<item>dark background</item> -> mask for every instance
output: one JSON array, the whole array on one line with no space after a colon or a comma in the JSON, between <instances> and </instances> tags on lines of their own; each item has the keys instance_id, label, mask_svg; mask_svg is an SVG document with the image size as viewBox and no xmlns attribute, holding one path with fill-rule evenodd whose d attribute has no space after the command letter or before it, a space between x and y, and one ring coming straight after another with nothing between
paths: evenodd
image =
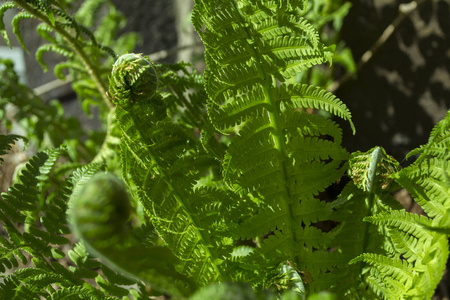
<instances>
[{"instance_id":1,"label":"dark background","mask_svg":"<svg viewBox=\"0 0 450 300\"><path fill-rule=\"evenodd\" d=\"M352 151L357 150L365 151L377 145L382 146L401 162L408 151L426 142L433 126L444 117L450 105L450 0L428 1L422 5L398 26L396 31L374 56L359 72L356 79L348 82L335 92L347 106L352 113L357 132L355 136L351 135L349 127L343 124L344 134L344 143L347 149ZM360 1L352 0L353 6L343 25L342 38L351 49L356 62L368 50L398 14L398 4L410 1L390 1L386 0L374 1Z\"/></svg>"}]
</instances>

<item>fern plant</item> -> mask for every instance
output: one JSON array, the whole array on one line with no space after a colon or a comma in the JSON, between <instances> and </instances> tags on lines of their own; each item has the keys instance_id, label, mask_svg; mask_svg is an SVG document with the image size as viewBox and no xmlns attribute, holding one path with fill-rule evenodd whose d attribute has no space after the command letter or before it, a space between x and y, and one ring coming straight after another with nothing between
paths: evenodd
<instances>
[{"instance_id":1,"label":"fern plant","mask_svg":"<svg viewBox=\"0 0 450 300\"><path fill-rule=\"evenodd\" d=\"M143 55L130 53L120 56L113 65L109 80L108 102L112 102L109 117L110 128L117 122L116 128L121 136L120 149L109 147L121 156L120 178L96 164L90 164L77 171L62 188L62 196L38 201L25 189L47 179L38 175L38 161L48 159L44 176L60 150L52 150L33 159L22 180L28 184L13 187L8 197L18 204L25 201L16 213L6 205L2 218L10 238L2 242L8 268L25 251L31 254L36 268L17 271L8 277L2 291L19 298L24 287L32 294L54 299L78 292L81 298L100 299L109 293L119 297L144 297L144 285L181 299L344 299L429 299L442 276L448 256L449 175L447 169L450 114L435 127L427 144L411 152L410 156L420 154L415 163L404 169L379 146L365 152L348 153L341 145L342 129L333 120L308 113L313 108L346 120L354 132L350 112L340 100L320 87L296 82L295 78L315 65L331 62L334 48L321 43L317 30L304 17L309 3L303 0L197 0L192 15L192 21L204 44L207 69L202 77L184 63L173 65L152 63ZM65 219L42 221L45 230L36 229L39 212L66 210L67 205L71 229L81 241L69 254L78 267L67 270L55 263L48 264L49 256L58 259L64 255L51 247L59 241L54 236L68 232ZM391 194L402 187L407 189L425 210L426 217L406 212ZM42 237L43 245L32 242L33 248L21 244L25 239L11 222L25 222L32 236ZM337 199L324 198L327 189L340 182L348 181ZM87 258L86 250L126 277L118 277L106 266ZM51 23L51 10L45 8L46 1L33 2ZM118 285L139 282L140 291L129 292ZM94 277L100 290L79 280ZM107 278L92 272L93 266L101 267ZM16 192L28 192L22 198Z\"/></svg>"}]
</instances>

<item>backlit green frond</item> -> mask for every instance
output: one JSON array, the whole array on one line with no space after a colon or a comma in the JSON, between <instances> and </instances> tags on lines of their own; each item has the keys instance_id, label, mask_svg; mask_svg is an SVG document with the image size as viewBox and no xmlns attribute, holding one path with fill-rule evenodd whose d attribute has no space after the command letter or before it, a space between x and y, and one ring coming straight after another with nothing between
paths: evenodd
<instances>
[{"instance_id":1,"label":"backlit green frond","mask_svg":"<svg viewBox=\"0 0 450 300\"><path fill-rule=\"evenodd\" d=\"M433 230L433 228L445 228L448 224L448 213L450 209L449 192L450 184L448 168L450 158L447 150L450 146L450 113L445 118L435 126L430 136L428 143L412 151L409 155L420 154L419 158L410 166L396 173L392 177L409 192L422 207L427 214L428 218L409 215L399 217L404 220L393 221L398 224L393 229L393 241L400 252L410 261L414 261L418 274L415 279L414 288L409 293L414 299L422 297L431 297L434 289L438 284L445 266L449 253L447 241L448 233L444 230ZM390 219L399 219L393 216L386 221L391 223Z\"/></svg>"},{"instance_id":2,"label":"backlit green frond","mask_svg":"<svg viewBox=\"0 0 450 300\"><path fill-rule=\"evenodd\" d=\"M114 299L105 295L125 296L129 294L129 286L135 284L135 281L120 276L109 270L99 262L90 258L82 245L76 244L73 249L68 251L69 256L76 265L68 268L58 261L65 258L65 252L61 250L62 246L70 248L70 240L64 236L69 233L66 217L67 203L75 185L88 181L103 166L94 164L88 165L79 169L63 184L61 189L54 191L52 197L43 198L41 193L48 193L48 175L62 149L55 149L40 153L30 161L20 177L21 182L14 185L10 190L10 194L2 194L2 201L0 217L8 236L0 238L0 270L12 269L9 275L2 275L2 282L0 286L0 298L17 300L42 298L61 299L65 297L74 297L79 298L81 294L84 299ZM21 210L14 214L10 214L4 200ZM95 279L101 289L96 289L86 283L83 279ZM26 265L30 260L34 267L22 267L19 263ZM98 274L99 267L103 271L104 277ZM35 192L32 199L30 188ZM24 207L23 202L27 202L28 206ZM75 196L80 193L75 191ZM19 225L14 220L19 220ZM137 296L140 292L135 291Z\"/></svg>"},{"instance_id":3,"label":"backlit green frond","mask_svg":"<svg viewBox=\"0 0 450 300\"><path fill-rule=\"evenodd\" d=\"M129 185L141 187L138 191L139 196L142 203L149 213L153 223L161 236L175 254L182 260L176 269L182 273L192 276L198 285L202 285L210 281L217 280L221 275L217 265L219 254L206 246L216 243L221 243L221 218L217 219L218 224L217 232L214 226L207 229L206 224L210 224L211 220L205 217L205 205L218 204L221 198L226 201L231 200L223 197L217 198L220 192L206 193L201 188L194 192L192 189L194 184L209 167L213 160L199 156L198 149L194 140L189 140L181 128L167 121L151 122L151 109L148 114L143 108L149 105L136 103L132 106L131 111L127 112L120 108L116 108L117 117L124 133L123 158L123 171L126 176ZM212 219L217 214L216 210L221 205L207 213ZM159 101L156 97L149 101ZM183 260L187 257L191 259Z\"/></svg>"},{"instance_id":4,"label":"backlit green frond","mask_svg":"<svg viewBox=\"0 0 450 300\"><path fill-rule=\"evenodd\" d=\"M79 21L87 26L91 26L94 25L95 18L97 14L101 9L105 2L108 2L105 0L89 0L87 1L83 1L83 2L77 12L77 18Z\"/></svg>"},{"instance_id":5,"label":"backlit green frond","mask_svg":"<svg viewBox=\"0 0 450 300\"><path fill-rule=\"evenodd\" d=\"M85 71L80 64L72 62L63 62L56 64L54 68L54 72L55 76L61 80L66 80L66 75L62 72L65 70L76 70L80 72L85 72Z\"/></svg>"},{"instance_id":6,"label":"backlit green frond","mask_svg":"<svg viewBox=\"0 0 450 300\"><path fill-rule=\"evenodd\" d=\"M448 112L445 118L438 123L433 129L430 135L428 143L408 153L407 158L417 154L421 154L421 155L417 162L418 163L428 156L433 156L444 157L448 155L446 150L449 143L450 135L450 112Z\"/></svg>"},{"instance_id":7,"label":"backlit green frond","mask_svg":"<svg viewBox=\"0 0 450 300\"><path fill-rule=\"evenodd\" d=\"M365 201L366 211L363 221L371 223L363 226L365 237L362 246L359 250L362 254L351 260L351 264L359 268L364 275L363 282L376 295L385 299L430 299L439 281L449 254L446 231L429 229L444 227L443 219L447 215L449 204L447 200L449 198L448 189L450 185L447 172L448 156L445 151L438 151L448 144L447 120L443 120L433 131L429 143L412 152L422 154L415 163L399 171L399 164L380 147L376 147L364 153L358 151L352 154L349 163L349 175L353 180L353 184L365 192L355 192L348 194L353 188L349 186L342 195L350 204L354 199ZM425 210L427 216L421 216L396 209L387 193L398 188L398 184L406 188ZM352 224L347 222L343 227L344 236L351 236L346 227ZM337 220L345 220L338 216Z\"/></svg>"},{"instance_id":8,"label":"backlit green frond","mask_svg":"<svg viewBox=\"0 0 450 300\"><path fill-rule=\"evenodd\" d=\"M260 278L254 281L258 273L269 273L277 268L277 261L291 261L296 268L307 270L313 279L320 278L322 272L331 272L340 257L325 250L332 245L335 232L327 232L314 225L330 220L333 205L319 199L319 194L335 182L345 173L348 154L340 145L342 137L341 129L331 121L305 112L307 108L321 109L349 121L352 127L351 116L345 105L333 95L318 87L284 83L314 65L330 61L333 47L327 47L319 41L317 31L302 17L305 1L200 1L196 2L192 20L205 45L205 53L208 70L205 75L205 88L209 98L207 104L212 124L220 131L228 131L231 127L237 134L232 138L223 160L223 176L230 189L243 196L251 195L257 206L254 214L238 224L233 235L244 239L255 238L261 241L260 246L245 261L244 265L255 264L253 269L244 276L256 286L264 285L266 279ZM245 204L238 201L237 207Z\"/></svg>"},{"instance_id":9,"label":"backlit green frond","mask_svg":"<svg viewBox=\"0 0 450 300\"><path fill-rule=\"evenodd\" d=\"M319 87L311 86L304 84L298 84L294 85L282 85L279 90L276 96L277 100L287 107L294 109L297 108L312 108L324 110L342 118L350 123L353 132L355 132L354 126L351 120L351 115L348 109L336 96Z\"/></svg>"},{"instance_id":10,"label":"backlit green frond","mask_svg":"<svg viewBox=\"0 0 450 300\"><path fill-rule=\"evenodd\" d=\"M180 261L175 264L176 271L192 278L191 286L200 286L224 278L219 265L228 251L226 246L229 242L225 234L229 228L222 218L227 215L232 219L228 204L235 196L220 189L205 187L201 185L201 178L209 173L211 167L217 166L217 161L205 153L199 140L180 124L172 121L167 114L166 105L160 94L155 94L156 85L143 85L149 80L159 80L151 74L147 74L146 67L152 65L148 62L139 62L145 58L131 55L129 60L121 62L120 68L115 68L110 82L110 93L116 103L116 117L123 134L122 152L122 164L123 176L130 187L136 194L149 215L153 224L163 240Z\"/></svg>"},{"instance_id":11,"label":"backlit green frond","mask_svg":"<svg viewBox=\"0 0 450 300\"><path fill-rule=\"evenodd\" d=\"M99 42L96 36L96 30L85 26L66 11L67 3L60 3L56 1L13 0L1 6L0 13L1 18L0 31L5 40L10 43L4 29L3 18L5 11L14 8L20 10L12 19L13 31L24 49L26 50L20 30L20 20L32 18L41 23L37 26L37 32L50 43L39 48L36 54L36 58L46 72L47 67L43 59L43 54L50 51L62 54L67 60L63 67L71 69L71 76L74 90L82 101L83 108L88 112L93 105L101 107L100 116L104 118L105 110L114 107L106 94L107 88L107 78L111 63L111 59L117 58L113 48L116 42L121 51L128 51L135 40L131 39L126 39L127 35L122 38L117 37L119 24L109 23L100 28L103 32ZM112 17L107 12L104 16L90 16L98 19L97 29L103 24L103 20ZM112 4L108 1L103 1L100 6L112 8ZM54 71L58 78L63 78L60 67ZM90 82L91 89L85 89L86 82ZM105 45L100 42L109 43L109 45Z\"/></svg>"},{"instance_id":12,"label":"backlit green frond","mask_svg":"<svg viewBox=\"0 0 450 300\"><path fill-rule=\"evenodd\" d=\"M431 238L432 234L425 227L431 225L431 220L423 216L418 215L409 213L404 211L393 211L391 212L385 212L372 216L367 217L363 220L379 225L382 225L395 228L399 231L403 231L415 236L416 238L424 240Z\"/></svg>"},{"instance_id":13,"label":"backlit green frond","mask_svg":"<svg viewBox=\"0 0 450 300\"><path fill-rule=\"evenodd\" d=\"M449 183L446 179L448 176L448 159L436 157L413 164L396 175L398 176L397 181L410 192L430 217L433 217L445 214L446 210L450 207L450 198Z\"/></svg>"},{"instance_id":14,"label":"backlit green frond","mask_svg":"<svg viewBox=\"0 0 450 300\"><path fill-rule=\"evenodd\" d=\"M318 41L316 30L301 17L301 12L291 3L285 6L268 1L198 1L193 14L193 24L200 35L206 47L206 59L208 66L205 87L210 98L208 104L211 117L216 127L222 130L263 114L276 112L282 100L295 103L298 108L301 102L300 98L305 97L301 107L319 107L350 121L350 114L343 104L333 96L317 90L304 88L276 87L276 81L284 81L313 66L330 60L330 50Z\"/></svg>"},{"instance_id":15,"label":"backlit green frond","mask_svg":"<svg viewBox=\"0 0 450 300\"><path fill-rule=\"evenodd\" d=\"M369 284L376 292L380 290L383 291L378 295L386 297L384 299L399 299L395 297L404 297L406 291L410 290L414 282L413 279L415 275L413 267L409 263L398 258L391 258L374 254L365 253L352 260L349 264L353 264L361 261L373 267L368 279ZM379 286L375 286L371 284L371 278L376 282L378 282Z\"/></svg>"},{"instance_id":16,"label":"backlit green frond","mask_svg":"<svg viewBox=\"0 0 450 300\"><path fill-rule=\"evenodd\" d=\"M83 285L84 281L79 278L84 271L75 268L69 271L57 261L65 257L65 253L59 249L60 245L69 244L69 240L62 235L69 233L65 216L68 195L72 190L70 184L65 186L60 195L56 190L53 197L44 197L48 192L49 175L59 155L63 152L65 148L60 148L39 153L29 161L19 178L20 182L13 185L7 193L2 193L0 218L8 235L0 240L1 247L0 270L13 269L10 275L3 275L2 282L0 286L0 299L35 299L41 297L54 299L53 295L57 290L76 287L81 294L89 294L92 299L106 299L102 292ZM18 262L24 265L28 263L28 259L34 264L33 268L19 266Z\"/></svg>"},{"instance_id":17,"label":"backlit green frond","mask_svg":"<svg viewBox=\"0 0 450 300\"><path fill-rule=\"evenodd\" d=\"M391 175L399 170L399 163L392 157L386 154L385 150L380 147L375 147L364 153L358 151L352 154L349 163L349 175L353 180L354 183L360 188L368 192L372 192L373 189L379 189L383 190L394 188L391 186L392 180Z\"/></svg>"},{"instance_id":18,"label":"backlit green frond","mask_svg":"<svg viewBox=\"0 0 450 300\"><path fill-rule=\"evenodd\" d=\"M98 173L91 178L89 182L83 185L79 193L71 199L71 210L69 214L74 233L84 242L88 251L101 259L106 263L114 267L129 276L141 279L151 283L153 287L163 291L170 291L177 295L183 295L187 293L189 282L174 270L174 266L177 260L171 252L165 247L153 245L135 245L130 239L130 228L128 224L130 218L131 210L128 194L122 181L114 175L106 173ZM122 293L129 294L116 286L112 286L102 277L97 277L96 282L110 294L112 288L118 294ZM72 251L71 256L79 264L78 254Z\"/></svg>"}]
</instances>

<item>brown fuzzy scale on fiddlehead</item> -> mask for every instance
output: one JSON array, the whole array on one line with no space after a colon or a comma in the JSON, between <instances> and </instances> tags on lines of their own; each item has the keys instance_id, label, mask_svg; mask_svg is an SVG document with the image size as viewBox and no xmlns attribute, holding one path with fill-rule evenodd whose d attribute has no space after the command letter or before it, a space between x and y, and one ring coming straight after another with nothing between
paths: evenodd
<instances>
[{"instance_id":1,"label":"brown fuzzy scale on fiddlehead","mask_svg":"<svg viewBox=\"0 0 450 300\"><path fill-rule=\"evenodd\" d=\"M109 88L110 97L112 98L113 103L124 108L126 108L138 101L147 100L153 97L156 93L158 85L158 76L156 71L151 62L145 57L139 54L129 53L120 56L116 61L113 66L110 79Z\"/></svg>"}]
</instances>

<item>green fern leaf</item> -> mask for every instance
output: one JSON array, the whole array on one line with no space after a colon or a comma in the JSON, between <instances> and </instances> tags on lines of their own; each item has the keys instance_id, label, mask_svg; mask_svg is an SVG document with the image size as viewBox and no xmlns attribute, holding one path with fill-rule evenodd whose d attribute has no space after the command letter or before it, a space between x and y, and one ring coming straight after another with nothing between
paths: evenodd
<instances>
[{"instance_id":1,"label":"green fern leaf","mask_svg":"<svg viewBox=\"0 0 450 300\"><path fill-rule=\"evenodd\" d=\"M412 194L416 200L430 217L433 217L445 214L448 207L450 207L449 196L449 192L448 188L450 185L445 179L448 173L447 162L440 158L432 158L425 161L421 161L416 163L396 174L396 180Z\"/></svg>"},{"instance_id":2,"label":"green fern leaf","mask_svg":"<svg viewBox=\"0 0 450 300\"><path fill-rule=\"evenodd\" d=\"M64 148L60 149L56 149L38 153L37 155L30 160L26 168L24 169L19 177L20 182L11 187L8 194L2 192L2 211L12 222L27 222L27 218L24 212L32 212L36 210L41 194L42 181L44 181L48 178L47 175L49 173L60 153L64 151ZM6 220L6 217L1 218Z\"/></svg>"},{"instance_id":3,"label":"green fern leaf","mask_svg":"<svg viewBox=\"0 0 450 300\"><path fill-rule=\"evenodd\" d=\"M84 73L85 71L82 67L82 66L77 63L73 62L62 62L57 64L56 64L54 68L54 73L56 77L62 80L66 80L66 75L62 72L66 69L71 70L75 70L81 73Z\"/></svg>"},{"instance_id":4,"label":"green fern leaf","mask_svg":"<svg viewBox=\"0 0 450 300\"><path fill-rule=\"evenodd\" d=\"M55 26L55 18L53 12L51 8L52 3L47 2L49 1L44 0L40 0L38 3L38 7L45 13L48 19L53 26Z\"/></svg>"},{"instance_id":5,"label":"green fern leaf","mask_svg":"<svg viewBox=\"0 0 450 300\"><path fill-rule=\"evenodd\" d=\"M21 12L15 16L12 20L13 31L22 47L27 53L29 53L28 49L27 49L20 31L20 21L24 19L30 19L34 18L34 15L31 14L26 12Z\"/></svg>"},{"instance_id":6,"label":"green fern leaf","mask_svg":"<svg viewBox=\"0 0 450 300\"><path fill-rule=\"evenodd\" d=\"M14 145L14 142L19 140L22 139L27 140L25 138L17 135L0 135L0 158L0 163L3 163L4 160L3 159L1 156L2 156L8 153L9 149L10 151L13 143Z\"/></svg>"},{"instance_id":7,"label":"green fern leaf","mask_svg":"<svg viewBox=\"0 0 450 300\"><path fill-rule=\"evenodd\" d=\"M232 139L223 160L223 176L230 189L244 197L251 196L257 204L257 209L244 221L238 221L234 237L260 239L269 234L269 238L261 240L261 247L246 258L245 269L248 264L261 265L252 270L256 273L276 269L280 260L292 261L295 267L311 271L312 278L318 278L320 273L332 270L339 256L325 252L334 237L334 233L326 233L310 226L318 222L329 221L333 205L319 200L318 195L342 176L347 168L343 162L348 158L348 154L341 146L341 129L331 121L307 114L301 110L308 108L323 109L350 122L353 129L350 112L340 100L320 88L303 85L289 85L284 82L290 80L297 74L315 65L330 61L333 47L327 47L319 41L317 32L302 16L306 3L302 1L196 1L192 19L195 28L201 37L206 49L205 55L208 69L205 75L205 88L208 95L208 114L217 131L237 133ZM250 274L244 275L257 286L266 280ZM245 207L244 201L236 205ZM316 247L321 250L311 254Z\"/></svg>"},{"instance_id":8,"label":"green fern leaf","mask_svg":"<svg viewBox=\"0 0 450 300\"><path fill-rule=\"evenodd\" d=\"M109 264L128 275L142 279L152 283L156 287L165 291L169 291L180 296L188 292L184 286L189 283L179 274L175 272L173 265L177 260L166 247L135 245L127 246L128 228L126 224L129 219L129 205L127 192L121 182L115 177L109 174L103 174L99 173L91 178L71 199L71 209L69 213L73 229L76 235L84 241L89 251ZM96 282L105 290L123 296L124 289L110 284L101 277L97 277ZM79 251L71 253L72 258L79 262Z\"/></svg>"},{"instance_id":9,"label":"green fern leaf","mask_svg":"<svg viewBox=\"0 0 450 300\"><path fill-rule=\"evenodd\" d=\"M52 299L59 300L74 299L78 299L81 297L87 300L112 300L118 298L101 295L94 289L86 286L75 286L73 287L67 287L59 289L52 294Z\"/></svg>"},{"instance_id":10,"label":"green fern leaf","mask_svg":"<svg viewBox=\"0 0 450 300\"><path fill-rule=\"evenodd\" d=\"M228 227L221 214L231 216L228 206L235 196L216 189L202 186L201 179L211 167L217 166L217 161L203 151L199 140L193 137L186 128L168 118L165 104L159 94L155 94L154 85L147 85L143 91L138 87L148 80L154 80L154 71L146 75L148 63L144 64L137 61L137 66L131 59L125 63L117 63L118 68L114 70L110 86L110 93L117 103L116 116L123 133L122 155L123 175L131 189L136 191L140 201L147 211L156 229L168 246L180 260L175 267L178 271L191 277L194 285L203 285L223 278L222 269L219 265L224 263L223 258L227 251L227 247L221 248L212 247L212 245L223 245L228 243L225 233ZM135 55L130 55L134 59L143 59ZM121 84L125 81L133 84Z\"/></svg>"},{"instance_id":11,"label":"green fern leaf","mask_svg":"<svg viewBox=\"0 0 450 300\"><path fill-rule=\"evenodd\" d=\"M40 64L44 71L44 72L48 72L48 67L43 58L44 54L51 51L52 52L57 53L65 57L69 58L73 57L73 53L69 50L63 47L54 45L55 44L46 44L41 46L36 50L36 54L35 54L37 62Z\"/></svg>"},{"instance_id":12,"label":"green fern leaf","mask_svg":"<svg viewBox=\"0 0 450 300\"><path fill-rule=\"evenodd\" d=\"M403 231L415 236L416 238L425 240L432 237L431 233L424 228L431 225L431 220L423 216L418 215L409 213L404 211L393 211L391 212L385 212L364 218L364 220L378 225L382 225L392 227L399 231Z\"/></svg>"},{"instance_id":13,"label":"green fern leaf","mask_svg":"<svg viewBox=\"0 0 450 300\"><path fill-rule=\"evenodd\" d=\"M420 158L416 162L419 163L426 157L430 155L433 156L445 156L447 152L445 152L445 147L449 142L450 117L450 111L446 114L445 118L440 121L433 129L430 135L428 143L408 153L407 158L417 154L421 154Z\"/></svg>"},{"instance_id":14,"label":"green fern leaf","mask_svg":"<svg viewBox=\"0 0 450 300\"><path fill-rule=\"evenodd\" d=\"M350 261L350 265L351 264L362 261L376 268L378 275L385 279L386 284L389 288L385 296L388 298L392 298L388 295L397 289L401 288L405 291L411 288L413 282L413 278L416 273L411 265L407 262L400 260L402 259L389 258L385 256L381 256L376 254L365 253Z\"/></svg>"},{"instance_id":15,"label":"green fern leaf","mask_svg":"<svg viewBox=\"0 0 450 300\"><path fill-rule=\"evenodd\" d=\"M7 10L15 8L15 4L12 2L6 2L0 6L0 33L5 41L6 41L7 45L11 48L11 46L9 38L6 31L4 22L3 21L4 15Z\"/></svg>"},{"instance_id":16,"label":"green fern leaf","mask_svg":"<svg viewBox=\"0 0 450 300\"><path fill-rule=\"evenodd\" d=\"M45 23L40 23L36 28L37 33L44 39L52 43L53 44L57 44L57 43L56 39L52 36L49 34L51 33L55 32L54 31L52 27Z\"/></svg>"},{"instance_id":17,"label":"green fern leaf","mask_svg":"<svg viewBox=\"0 0 450 300\"><path fill-rule=\"evenodd\" d=\"M314 108L324 110L342 118L349 122L354 133L355 133L355 129L351 119L351 114L347 107L334 95L319 87L311 86L304 84L297 84L295 85L282 85L278 91L277 100L286 106L293 109L298 108Z\"/></svg>"}]
</instances>

